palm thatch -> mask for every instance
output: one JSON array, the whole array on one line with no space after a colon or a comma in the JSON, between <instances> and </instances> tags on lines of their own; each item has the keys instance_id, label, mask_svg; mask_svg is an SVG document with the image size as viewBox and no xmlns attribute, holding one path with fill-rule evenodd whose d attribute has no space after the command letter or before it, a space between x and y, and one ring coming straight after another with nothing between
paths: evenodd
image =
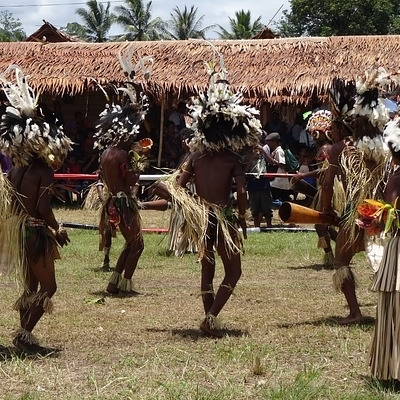
<instances>
[{"instance_id":1,"label":"palm thatch","mask_svg":"<svg viewBox=\"0 0 400 400\"><path fill-rule=\"evenodd\" d=\"M53 43L60 42L76 42L77 40L71 36L59 30L54 26L47 21L43 20L44 24L36 31L28 37L25 41L30 42L49 42Z\"/></svg>"},{"instance_id":2,"label":"palm thatch","mask_svg":"<svg viewBox=\"0 0 400 400\"><path fill-rule=\"evenodd\" d=\"M267 103L273 104L284 102L291 104L307 104L312 96L324 101L333 77L353 79L364 70L378 64L390 71L399 69L395 55L399 52L400 36L395 36L369 36L323 37L235 40L213 40L212 43L224 57L230 83L234 91L241 89L248 100L256 105ZM118 85L124 82L125 78L119 64L117 56L118 52L131 46L135 46L134 61L140 56L153 56L154 66L150 81L147 85L140 75L137 80L159 102L172 97L189 96L208 85L208 79L203 62L213 60L213 48L205 41L189 40L184 41L132 42L92 43L72 42L43 44L31 42L0 43L0 71L4 71L7 66L12 63L18 64L29 76L29 82L36 91L61 95L66 94L70 95L81 94L89 90L98 90L93 78L102 85L111 82Z\"/></svg>"}]
</instances>

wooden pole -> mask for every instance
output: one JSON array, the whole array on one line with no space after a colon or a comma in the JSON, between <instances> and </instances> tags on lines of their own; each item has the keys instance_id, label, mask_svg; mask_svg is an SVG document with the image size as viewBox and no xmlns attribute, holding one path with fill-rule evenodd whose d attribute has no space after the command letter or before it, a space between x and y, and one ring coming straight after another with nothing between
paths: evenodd
<instances>
[{"instance_id":1,"label":"wooden pole","mask_svg":"<svg viewBox=\"0 0 400 400\"><path fill-rule=\"evenodd\" d=\"M160 169L161 165L162 153L163 148L163 144L164 116L164 111L165 107L164 100L165 100L164 95L161 100L161 113L160 120L159 139L159 143L158 156L157 165Z\"/></svg>"}]
</instances>

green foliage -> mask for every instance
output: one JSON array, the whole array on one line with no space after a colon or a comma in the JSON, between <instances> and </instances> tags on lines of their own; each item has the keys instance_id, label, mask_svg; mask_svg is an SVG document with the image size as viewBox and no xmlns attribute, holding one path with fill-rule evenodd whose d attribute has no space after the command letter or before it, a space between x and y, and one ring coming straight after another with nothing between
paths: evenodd
<instances>
[{"instance_id":1,"label":"green foliage","mask_svg":"<svg viewBox=\"0 0 400 400\"><path fill-rule=\"evenodd\" d=\"M103 3L94 0L90 0L86 3L88 8L77 8L76 13L84 20L85 34L85 39L89 41L98 43L107 41L107 35L110 29L113 22L113 16L110 12L110 3L109 1L105 7Z\"/></svg>"},{"instance_id":2,"label":"green foliage","mask_svg":"<svg viewBox=\"0 0 400 400\"><path fill-rule=\"evenodd\" d=\"M291 11L285 10L282 18L277 25L277 29L280 35L289 37L306 36L336 36L359 35L383 35L396 32L399 28L399 24L397 20L399 17L399 6L397 0L355 0L351 1L335 0L291 0Z\"/></svg>"},{"instance_id":3,"label":"green foliage","mask_svg":"<svg viewBox=\"0 0 400 400\"><path fill-rule=\"evenodd\" d=\"M197 15L196 14L198 9L193 6L191 6L190 10L185 6L183 11L180 10L179 7L175 7L170 15L171 15L171 20L166 22L166 30L165 32L168 38L169 37L176 40L186 40L192 38L205 38L205 32L210 29L214 26L208 26L202 29L202 24L204 17L204 15L197 19Z\"/></svg>"},{"instance_id":4,"label":"green foliage","mask_svg":"<svg viewBox=\"0 0 400 400\"><path fill-rule=\"evenodd\" d=\"M11 42L22 41L26 38L26 34L23 30L22 25L19 19L15 19L10 12L6 11L0 12L0 42Z\"/></svg>"},{"instance_id":5,"label":"green foliage","mask_svg":"<svg viewBox=\"0 0 400 400\"><path fill-rule=\"evenodd\" d=\"M230 27L230 32L225 29L219 25L222 32L218 33L221 39L249 39L254 36L262 30L264 26L261 22L261 15L253 22L251 20L251 12L249 11L240 10L240 11L235 12L235 19L229 17Z\"/></svg>"},{"instance_id":6,"label":"green foliage","mask_svg":"<svg viewBox=\"0 0 400 400\"><path fill-rule=\"evenodd\" d=\"M67 23L66 27L61 27L60 30L66 33L71 36L77 37L83 40L87 40L86 30L85 26L80 24L76 22L71 22L73 23Z\"/></svg>"},{"instance_id":7,"label":"green foliage","mask_svg":"<svg viewBox=\"0 0 400 400\"><path fill-rule=\"evenodd\" d=\"M328 395L328 390L326 385L318 381L320 377L320 373L312 369L305 369L305 370L298 373L295 378L292 384L281 385L280 387L269 390L265 393L267 395L263 398L274 400L282 400L297 399L308 400L330 398Z\"/></svg>"},{"instance_id":8,"label":"green foliage","mask_svg":"<svg viewBox=\"0 0 400 400\"><path fill-rule=\"evenodd\" d=\"M152 1L146 3L142 0L125 0L126 6L116 6L115 9L116 14L115 21L124 28L125 34L118 39L121 40L140 41L153 40L157 40L162 38L161 32L164 26L164 23L161 18L152 19L151 11L152 5Z\"/></svg>"}]
</instances>

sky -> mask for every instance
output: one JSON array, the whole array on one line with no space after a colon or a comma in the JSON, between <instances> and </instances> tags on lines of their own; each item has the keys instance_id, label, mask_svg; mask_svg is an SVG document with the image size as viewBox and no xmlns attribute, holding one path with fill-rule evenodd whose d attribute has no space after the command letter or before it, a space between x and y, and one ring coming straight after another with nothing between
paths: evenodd
<instances>
[{"instance_id":1,"label":"sky","mask_svg":"<svg viewBox=\"0 0 400 400\"><path fill-rule=\"evenodd\" d=\"M185 4L189 10L193 4L197 9L196 17L204 16L202 28L215 24L220 25L229 31L229 18L235 18L235 12L242 10L251 12L251 20L255 21L261 15L261 23L273 29L273 22L278 22L284 10L290 10L290 0L269 0L265 1L255 0L225 0L221 1L213 0L192 1L188 0L184 1L152 0L152 18L160 17L164 20L169 20L173 10L176 6L183 12ZM64 27L70 22L84 23L75 12L77 8L85 8L87 0L2 0L0 6L0 12L7 11L12 14L12 18L19 19L25 32L29 36L42 26L44 19L57 28ZM219 37L215 32L221 30L217 28L207 32L207 38L213 39ZM116 25L110 32L111 36L122 33L122 29ZM125 1L110 0L112 10L117 5L125 5ZM145 5L150 0L144 0Z\"/></svg>"}]
</instances>

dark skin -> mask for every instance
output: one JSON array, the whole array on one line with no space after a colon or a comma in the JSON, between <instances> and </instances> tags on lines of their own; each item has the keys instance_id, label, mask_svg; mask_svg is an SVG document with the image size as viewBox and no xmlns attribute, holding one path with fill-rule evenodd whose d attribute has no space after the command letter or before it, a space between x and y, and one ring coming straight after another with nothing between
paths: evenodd
<instances>
[{"instance_id":1,"label":"dark skin","mask_svg":"<svg viewBox=\"0 0 400 400\"><path fill-rule=\"evenodd\" d=\"M30 166L11 169L8 175L8 179L18 191L22 202L29 215L36 218L44 220L46 224L56 232L55 235L57 242L62 246L66 245L70 242L67 232L60 227L54 215L51 205L52 192L51 188L54 182L54 174L53 169L40 159L36 159ZM46 293L51 298L57 290L55 275L54 260L46 254L41 254L37 258L36 249L37 234L33 233L27 240L26 245L26 249L28 264L28 289L32 292L37 292L40 284L39 293ZM43 314L44 310L42 304L32 304L29 309L20 311L21 327L31 332Z\"/></svg>"},{"instance_id":2,"label":"dark skin","mask_svg":"<svg viewBox=\"0 0 400 400\"><path fill-rule=\"evenodd\" d=\"M348 137L350 133L346 127L333 121L332 126L332 135L334 143L331 148L329 160L329 166L325 173L322 189L321 198L322 212L336 216L332 204L334 179L337 175L341 176L344 187L346 190L346 177L341 169L339 159L342 152L346 146L351 145L351 141ZM339 228L336 240L334 267L337 269L343 266L349 266L354 255L358 252L364 250L363 245L363 236L356 234L356 238L353 243L349 244L349 239L350 231L343 225L339 225ZM341 288L350 309L349 315L338 322L341 324L349 324L361 322L363 318L358 302L355 290L355 284L354 279L346 279Z\"/></svg>"},{"instance_id":3,"label":"dark skin","mask_svg":"<svg viewBox=\"0 0 400 400\"><path fill-rule=\"evenodd\" d=\"M207 155L196 151L190 155L186 165L178 180L178 185L184 188L193 176L197 195L208 202L221 206L229 206L231 202L232 183L234 179L237 189L237 204L239 215L239 224L242 229L244 238L247 238L246 229L245 213L247 206L247 198L245 182L244 167L238 155L228 150ZM205 314L211 314L216 317L229 299L241 275L241 259L240 254L227 251L222 234L217 244L216 237L216 232L207 236L206 248L207 256L202 259L201 289L203 293L212 290L215 271L214 245L223 263L225 275L215 296L211 293L203 294L202 297Z\"/></svg>"},{"instance_id":4,"label":"dark skin","mask_svg":"<svg viewBox=\"0 0 400 400\"><path fill-rule=\"evenodd\" d=\"M328 142L323 133L321 133L317 137L313 135L313 138L316 144L317 150L316 159L319 163L326 159L329 159L331 152L332 144ZM291 180L291 184L294 184L303 179L312 178L320 178L320 184L323 185L324 179L324 170L318 168L318 169L304 173L297 173ZM327 253L332 252L332 248L330 242L330 232L334 234L333 240L336 240L336 236L333 230L329 231L327 225L317 224L316 223L315 227L317 234L319 238L324 238L327 243L327 247L323 250Z\"/></svg>"},{"instance_id":5,"label":"dark skin","mask_svg":"<svg viewBox=\"0 0 400 400\"><path fill-rule=\"evenodd\" d=\"M102 155L100 161L100 166L103 179L112 195L117 195L117 193L122 192L131 197L131 189L138 183L140 174L132 169L129 157L129 151L132 144L131 140L126 142L122 142L116 147L111 147L105 150ZM144 247L142 232L133 215L133 210L126 218L122 218L118 227L126 242L124 247L117 261L115 271L121 274L127 279L131 279L136 268L139 259ZM111 293L115 293L119 290L113 284L109 284L106 290Z\"/></svg>"}]
</instances>

